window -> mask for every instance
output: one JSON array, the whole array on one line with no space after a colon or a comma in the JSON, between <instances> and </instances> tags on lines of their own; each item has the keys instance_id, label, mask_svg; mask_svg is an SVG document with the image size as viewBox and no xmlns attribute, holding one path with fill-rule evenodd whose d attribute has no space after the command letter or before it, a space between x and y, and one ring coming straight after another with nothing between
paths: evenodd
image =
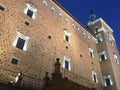
<instances>
[{"instance_id":1,"label":"window","mask_svg":"<svg viewBox=\"0 0 120 90\"><path fill-rule=\"evenodd\" d=\"M103 37L102 37L101 33L100 33L96 35L96 39L98 40L98 43L103 41Z\"/></svg>"},{"instance_id":2,"label":"window","mask_svg":"<svg viewBox=\"0 0 120 90\"><path fill-rule=\"evenodd\" d=\"M79 33L81 29L79 28L77 30Z\"/></svg>"},{"instance_id":3,"label":"window","mask_svg":"<svg viewBox=\"0 0 120 90\"><path fill-rule=\"evenodd\" d=\"M11 63L17 65L18 64L18 60L14 58L12 58Z\"/></svg>"},{"instance_id":4,"label":"window","mask_svg":"<svg viewBox=\"0 0 120 90\"><path fill-rule=\"evenodd\" d=\"M83 36L86 37L86 33L83 32Z\"/></svg>"},{"instance_id":5,"label":"window","mask_svg":"<svg viewBox=\"0 0 120 90\"><path fill-rule=\"evenodd\" d=\"M108 76L103 76L103 85L105 86L109 86L113 85L113 84L112 80L111 75L106 75Z\"/></svg>"},{"instance_id":6,"label":"window","mask_svg":"<svg viewBox=\"0 0 120 90\"><path fill-rule=\"evenodd\" d=\"M33 15L33 11L29 9L28 8L27 15L30 16L32 18Z\"/></svg>"},{"instance_id":7,"label":"window","mask_svg":"<svg viewBox=\"0 0 120 90\"><path fill-rule=\"evenodd\" d=\"M88 40L92 39L90 38L92 37L88 36Z\"/></svg>"},{"instance_id":8,"label":"window","mask_svg":"<svg viewBox=\"0 0 120 90\"><path fill-rule=\"evenodd\" d=\"M66 22L69 23L70 22L69 19L66 19Z\"/></svg>"},{"instance_id":9,"label":"window","mask_svg":"<svg viewBox=\"0 0 120 90\"><path fill-rule=\"evenodd\" d=\"M48 35L48 38L51 39L53 37L50 35Z\"/></svg>"},{"instance_id":10,"label":"window","mask_svg":"<svg viewBox=\"0 0 120 90\"><path fill-rule=\"evenodd\" d=\"M94 50L91 48L89 48L89 53L90 57L94 58Z\"/></svg>"},{"instance_id":11,"label":"window","mask_svg":"<svg viewBox=\"0 0 120 90\"><path fill-rule=\"evenodd\" d=\"M18 40L16 46L17 48L22 49L23 49L25 42L25 40L21 38L18 38Z\"/></svg>"},{"instance_id":12,"label":"window","mask_svg":"<svg viewBox=\"0 0 120 90\"><path fill-rule=\"evenodd\" d=\"M109 30L108 32L107 30L107 36L111 35L110 34Z\"/></svg>"},{"instance_id":13,"label":"window","mask_svg":"<svg viewBox=\"0 0 120 90\"><path fill-rule=\"evenodd\" d=\"M113 45L113 41L109 36L109 41L110 45L114 46Z\"/></svg>"},{"instance_id":14,"label":"window","mask_svg":"<svg viewBox=\"0 0 120 90\"><path fill-rule=\"evenodd\" d=\"M34 19L35 19L36 14L37 10L37 8L31 4L27 3L27 6L24 11L25 14Z\"/></svg>"},{"instance_id":15,"label":"window","mask_svg":"<svg viewBox=\"0 0 120 90\"><path fill-rule=\"evenodd\" d=\"M55 12L55 8L53 7L51 7L51 11L54 12Z\"/></svg>"},{"instance_id":16,"label":"window","mask_svg":"<svg viewBox=\"0 0 120 90\"><path fill-rule=\"evenodd\" d=\"M64 16L60 13L59 14L58 16L60 17L60 18Z\"/></svg>"},{"instance_id":17,"label":"window","mask_svg":"<svg viewBox=\"0 0 120 90\"><path fill-rule=\"evenodd\" d=\"M75 24L72 24L73 29L75 29Z\"/></svg>"},{"instance_id":18,"label":"window","mask_svg":"<svg viewBox=\"0 0 120 90\"><path fill-rule=\"evenodd\" d=\"M22 50L26 51L27 49L29 38L29 37L24 35L19 32L17 32L17 34L16 38L13 43L13 47L14 46Z\"/></svg>"},{"instance_id":19,"label":"window","mask_svg":"<svg viewBox=\"0 0 120 90\"><path fill-rule=\"evenodd\" d=\"M71 34L65 30L64 31L64 40L70 43L70 36Z\"/></svg>"},{"instance_id":20,"label":"window","mask_svg":"<svg viewBox=\"0 0 120 90\"><path fill-rule=\"evenodd\" d=\"M46 0L43 0L42 3L44 6L47 6L48 4Z\"/></svg>"},{"instance_id":21,"label":"window","mask_svg":"<svg viewBox=\"0 0 120 90\"><path fill-rule=\"evenodd\" d=\"M63 68L65 68L67 70L71 70L70 61L70 59L65 56L64 57L63 64Z\"/></svg>"},{"instance_id":22,"label":"window","mask_svg":"<svg viewBox=\"0 0 120 90\"><path fill-rule=\"evenodd\" d=\"M67 35L65 35L65 39L68 43L69 41L69 36Z\"/></svg>"},{"instance_id":23,"label":"window","mask_svg":"<svg viewBox=\"0 0 120 90\"><path fill-rule=\"evenodd\" d=\"M1 6L0 5L0 10L4 11L5 8Z\"/></svg>"},{"instance_id":24,"label":"window","mask_svg":"<svg viewBox=\"0 0 120 90\"><path fill-rule=\"evenodd\" d=\"M97 73L94 71L92 71L92 80L97 83L98 83Z\"/></svg>"},{"instance_id":25,"label":"window","mask_svg":"<svg viewBox=\"0 0 120 90\"><path fill-rule=\"evenodd\" d=\"M113 54L115 55L113 55L115 63L119 64L119 61L117 55Z\"/></svg>"},{"instance_id":26,"label":"window","mask_svg":"<svg viewBox=\"0 0 120 90\"><path fill-rule=\"evenodd\" d=\"M30 23L27 21L25 21L25 23L28 27Z\"/></svg>"},{"instance_id":27,"label":"window","mask_svg":"<svg viewBox=\"0 0 120 90\"><path fill-rule=\"evenodd\" d=\"M100 52L99 55L100 61L106 60L107 58L106 52L104 51Z\"/></svg>"},{"instance_id":28,"label":"window","mask_svg":"<svg viewBox=\"0 0 120 90\"><path fill-rule=\"evenodd\" d=\"M99 31L99 29L97 25L94 29L94 34L97 34Z\"/></svg>"}]
</instances>

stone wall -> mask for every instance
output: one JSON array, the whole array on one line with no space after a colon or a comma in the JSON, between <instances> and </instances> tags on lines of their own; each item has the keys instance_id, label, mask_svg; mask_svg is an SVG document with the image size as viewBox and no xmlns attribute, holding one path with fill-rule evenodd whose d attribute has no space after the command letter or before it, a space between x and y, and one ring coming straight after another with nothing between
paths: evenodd
<instances>
[{"instance_id":1,"label":"stone wall","mask_svg":"<svg viewBox=\"0 0 120 90\"><path fill-rule=\"evenodd\" d=\"M57 57L58 59L59 57L61 64L61 69L63 69L63 60L66 55L69 59L70 57L71 70L67 72L75 73L73 74L78 75L79 75L91 81L92 83L92 70L94 70L97 72L98 78L99 83L101 84L101 73L98 58L95 40L94 41L94 36L90 33L89 33L85 27L69 15L66 11L62 9L55 3L51 0L46 0L48 4L47 6L46 6L42 4L42 0L28 0L24 1L18 0L0 0L0 5L6 8L5 9L4 11L0 11L0 77L5 78L3 83L7 83L11 80L15 80L16 76L20 71L23 75L23 83L27 83L29 82L33 84L33 87L39 87L44 76L46 71L47 72L52 73L54 69L54 63ZM28 47L26 51L19 49L14 46L13 45L14 40L16 39L17 33L18 32L19 32L26 36L30 38L28 42ZM26 7L26 3L31 3L37 8L36 17L37 18L33 19L27 15L24 14L24 10ZM69 31L67 32L71 33L70 39L71 39L70 43L64 40L64 30ZM90 46L94 51L94 58L91 58L89 54L89 50L88 49ZM18 64L16 65L11 63L12 58L14 58L18 60ZM55 12L51 11L51 7L55 7ZM62 13L63 17L59 17L59 13ZM26 20L30 24L28 25L25 24ZM67 77L72 79L73 80L75 79L72 77ZM69 22L66 20L67 18ZM78 28L80 28L79 32ZM50 36L51 38L48 37ZM63 74L64 76L64 71Z\"/></svg>"}]
</instances>

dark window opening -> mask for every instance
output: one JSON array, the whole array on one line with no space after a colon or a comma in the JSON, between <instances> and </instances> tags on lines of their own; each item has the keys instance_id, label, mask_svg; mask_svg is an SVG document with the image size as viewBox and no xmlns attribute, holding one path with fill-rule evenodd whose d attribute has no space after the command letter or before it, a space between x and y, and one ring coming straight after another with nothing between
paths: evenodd
<instances>
[{"instance_id":1,"label":"dark window opening","mask_svg":"<svg viewBox=\"0 0 120 90\"><path fill-rule=\"evenodd\" d=\"M91 52L90 51L90 56L93 57L93 53Z\"/></svg>"},{"instance_id":2,"label":"dark window opening","mask_svg":"<svg viewBox=\"0 0 120 90\"><path fill-rule=\"evenodd\" d=\"M65 69L69 70L69 62L65 60Z\"/></svg>"},{"instance_id":3,"label":"dark window opening","mask_svg":"<svg viewBox=\"0 0 120 90\"><path fill-rule=\"evenodd\" d=\"M82 58L82 54L80 54L81 59Z\"/></svg>"},{"instance_id":4,"label":"dark window opening","mask_svg":"<svg viewBox=\"0 0 120 90\"><path fill-rule=\"evenodd\" d=\"M5 8L1 6L0 5L0 10L4 11Z\"/></svg>"},{"instance_id":5,"label":"dark window opening","mask_svg":"<svg viewBox=\"0 0 120 90\"><path fill-rule=\"evenodd\" d=\"M33 11L29 9L28 8L27 15L30 16L32 18L33 15Z\"/></svg>"},{"instance_id":6,"label":"dark window opening","mask_svg":"<svg viewBox=\"0 0 120 90\"><path fill-rule=\"evenodd\" d=\"M24 44L25 44L25 40L24 40L20 38L19 37L17 43L16 47L23 50Z\"/></svg>"},{"instance_id":7,"label":"dark window opening","mask_svg":"<svg viewBox=\"0 0 120 90\"><path fill-rule=\"evenodd\" d=\"M48 35L48 38L51 39L51 35Z\"/></svg>"},{"instance_id":8,"label":"dark window opening","mask_svg":"<svg viewBox=\"0 0 120 90\"><path fill-rule=\"evenodd\" d=\"M105 54L101 55L101 60L105 60L105 55L103 55Z\"/></svg>"},{"instance_id":9,"label":"dark window opening","mask_svg":"<svg viewBox=\"0 0 120 90\"><path fill-rule=\"evenodd\" d=\"M65 39L68 43L69 41L69 36L65 35Z\"/></svg>"},{"instance_id":10,"label":"dark window opening","mask_svg":"<svg viewBox=\"0 0 120 90\"><path fill-rule=\"evenodd\" d=\"M94 82L98 82L96 80L96 75L93 75L94 79Z\"/></svg>"},{"instance_id":11,"label":"dark window opening","mask_svg":"<svg viewBox=\"0 0 120 90\"><path fill-rule=\"evenodd\" d=\"M12 57L11 63L17 65L18 64L18 60L13 58Z\"/></svg>"},{"instance_id":12,"label":"dark window opening","mask_svg":"<svg viewBox=\"0 0 120 90\"><path fill-rule=\"evenodd\" d=\"M29 22L25 21L25 23L28 27L29 26Z\"/></svg>"},{"instance_id":13,"label":"dark window opening","mask_svg":"<svg viewBox=\"0 0 120 90\"><path fill-rule=\"evenodd\" d=\"M66 49L68 49L68 46L66 46Z\"/></svg>"},{"instance_id":14,"label":"dark window opening","mask_svg":"<svg viewBox=\"0 0 120 90\"><path fill-rule=\"evenodd\" d=\"M108 78L106 79L105 79L107 87L108 86L112 85L110 83L110 79Z\"/></svg>"},{"instance_id":15,"label":"dark window opening","mask_svg":"<svg viewBox=\"0 0 120 90\"><path fill-rule=\"evenodd\" d=\"M96 27L98 28L95 28L94 32L96 35L99 31L97 30L100 28Z\"/></svg>"},{"instance_id":16,"label":"dark window opening","mask_svg":"<svg viewBox=\"0 0 120 90\"><path fill-rule=\"evenodd\" d=\"M98 42L101 42L101 37L97 37Z\"/></svg>"},{"instance_id":17,"label":"dark window opening","mask_svg":"<svg viewBox=\"0 0 120 90\"><path fill-rule=\"evenodd\" d=\"M94 64L93 60L91 63L92 64Z\"/></svg>"}]
</instances>

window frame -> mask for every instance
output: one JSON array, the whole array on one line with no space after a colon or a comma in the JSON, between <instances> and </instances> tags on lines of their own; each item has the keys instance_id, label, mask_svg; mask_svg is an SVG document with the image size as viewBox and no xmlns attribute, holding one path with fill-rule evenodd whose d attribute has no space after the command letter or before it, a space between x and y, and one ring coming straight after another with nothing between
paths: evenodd
<instances>
[{"instance_id":1,"label":"window frame","mask_svg":"<svg viewBox=\"0 0 120 90\"><path fill-rule=\"evenodd\" d=\"M89 50L89 56L92 58L94 58L94 50L92 48L88 48Z\"/></svg>"},{"instance_id":2,"label":"window frame","mask_svg":"<svg viewBox=\"0 0 120 90\"><path fill-rule=\"evenodd\" d=\"M96 72L92 70L92 81L96 83L98 83L98 79L97 74Z\"/></svg>"},{"instance_id":3,"label":"window frame","mask_svg":"<svg viewBox=\"0 0 120 90\"><path fill-rule=\"evenodd\" d=\"M103 41L103 37L101 33L100 33L96 35L96 40L97 38L98 43Z\"/></svg>"},{"instance_id":4,"label":"window frame","mask_svg":"<svg viewBox=\"0 0 120 90\"><path fill-rule=\"evenodd\" d=\"M33 4L27 3L26 8L25 7L24 12L25 14L33 19L35 19L37 10L38 9L34 7L36 6L31 5ZM28 10L32 11L33 13L33 15L31 16L28 15Z\"/></svg>"},{"instance_id":5,"label":"window frame","mask_svg":"<svg viewBox=\"0 0 120 90\"><path fill-rule=\"evenodd\" d=\"M110 45L114 46L114 43L112 39L110 38L112 37L109 37L109 41Z\"/></svg>"},{"instance_id":6,"label":"window frame","mask_svg":"<svg viewBox=\"0 0 120 90\"><path fill-rule=\"evenodd\" d=\"M112 80L111 75L105 75L107 76L103 76L103 86L107 87L108 86L112 86L113 85L113 81ZM109 81L110 85L107 85L106 79L109 79L110 83Z\"/></svg>"},{"instance_id":7,"label":"window frame","mask_svg":"<svg viewBox=\"0 0 120 90\"><path fill-rule=\"evenodd\" d=\"M20 38L24 40L25 40L25 42L23 47L24 48L20 49L26 51L28 47L28 42L30 38L27 36L26 36L19 32L18 31L15 39L13 42L13 46L19 49L21 48L16 47L16 46L18 42L19 37Z\"/></svg>"},{"instance_id":8,"label":"window frame","mask_svg":"<svg viewBox=\"0 0 120 90\"><path fill-rule=\"evenodd\" d=\"M46 0L43 0L42 3L44 6L48 6L48 4Z\"/></svg>"},{"instance_id":9,"label":"window frame","mask_svg":"<svg viewBox=\"0 0 120 90\"><path fill-rule=\"evenodd\" d=\"M51 11L54 12L56 11L55 7L51 7Z\"/></svg>"},{"instance_id":10,"label":"window frame","mask_svg":"<svg viewBox=\"0 0 120 90\"><path fill-rule=\"evenodd\" d=\"M71 35L68 31L64 30L64 40L69 43L71 42L71 38L70 37ZM68 40L66 40L66 35L68 38Z\"/></svg>"},{"instance_id":11,"label":"window frame","mask_svg":"<svg viewBox=\"0 0 120 90\"><path fill-rule=\"evenodd\" d=\"M101 51L99 54L99 60L101 61L107 60L106 59L107 59L107 56L105 51ZM103 54L105 59L104 60L102 60L101 56L102 56Z\"/></svg>"},{"instance_id":12,"label":"window frame","mask_svg":"<svg viewBox=\"0 0 120 90\"><path fill-rule=\"evenodd\" d=\"M63 64L63 68L70 71L71 69L71 67L70 58L69 58L65 56L64 57ZM68 68L66 68L65 63L66 60L68 63Z\"/></svg>"},{"instance_id":13,"label":"window frame","mask_svg":"<svg viewBox=\"0 0 120 90\"><path fill-rule=\"evenodd\" d=\"M113 55L115 63L119 64L118 56L114 54Z\"/></svg>"},{"instance_id":14,"label":"window frame","mask_svg":"<svg viewBox=\"0 0 120 90\"><path fill-rule=\"evenodd\" d=\"M99 32L99 27L97 26L95 27L94 28L94 34L98 34Z\"/></svg>"},{"instance_id":15,"label":"window frame","mask_svg":"<svg viewBox=\"0 0 120 90\"><path fill-rule=\"evenodd\" d=\"M13 65L18 65L19 62L19 60L15 58L11 58L11 61L10 62L11 64L13 64ZM15 61L12 61L15 60ZM17 62L16 62L17 61Z\"/></svg>"}]
</instances>

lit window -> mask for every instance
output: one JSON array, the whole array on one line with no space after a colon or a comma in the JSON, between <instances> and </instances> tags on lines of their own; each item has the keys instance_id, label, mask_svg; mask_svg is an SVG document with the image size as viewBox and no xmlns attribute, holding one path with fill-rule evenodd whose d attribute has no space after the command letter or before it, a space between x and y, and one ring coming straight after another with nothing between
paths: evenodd
<instances>
[{"instance_id":1,"label":"lit window","mask_svg":"<svg viewBox=\"0 0 120 90\"><path fill-rule=\"evenodd\" d=\"M18 63L18 60L14 58L12 58L11 63L15 65L19 64Z\"/></svg>"},{"instance_id":2,"label":"lit window","mask_svg":"<svg viewBox=\"0 0 120 90\"><path fill-rule=\"evenodd\" d=\"M47 6L48 4L46 0L43 0L42 3L44 6Z\"/></svg>"},{"instance_id":3,"label":"lit window","mask_svg":"<svg viewBox=\"0 0 120 90\"><path fill-rule=\"evenodd\" d=\"M69 23L69 19L66 19L66 22Z\"/></svg>"},{"instance_id":4,"label":"lit window","mask_svg":"<svg viewBox=\"0 0 120 90\"><path fill-rule=\"evenodd\" d=\"M71 34L65 30L64 31L64 40L70 43L70 36Z\"/></svg>"},{"instance_id":5,"label":"lit window","mask_svg":"<svg viewBox=\"0 0 120 90\"><path fill-rule=\"evenodd\" d=\"M102 37L101 33L100 33L96 35L96 40L97 38L98 42L102 42L103 41L103 37Z\"/></svg>"},{"instance_id":6,"label":"lit window","mask_svg":"<svg viewBox=\"0 0 120 90\"><path fill-rule=\"evenodd\" d=\"M51 7L51 11L54 12L55 12L55 8L53 7Z\"/></svg>"},{"instance_id":7,"label":"lit window","mask_svg":"<svg viewBox=\"0 0 120 90\"><path fill-rule=\"evenodd\" d=\"M70 59L65 56L64 57L63 64L63 68L65 68L67 70L71 70L70 61Z\"/></svg>"},{"instance_id":8,"label":"lit window","mask_svg":"<svg viewBox=\"0 0 120 90\"><path fill-rule=\"evenodd\" d=\"M35 19L36 14L37 10L37 8L34 8L36 7L31 4L28 4L27 2L27 6L24 11L25 14L34 19Z\"/></svg>"},{"instance_id":9,"label":"lit window","mask_svg":"<svg viewBox=\"0 0 120 90\"><path fill-rule=\"evenodd\" d=\"M16 38L13 43L13 47L14 46L22 50L26 51L27 49L29 38L29 37L24 35L19 32L17 32L17 34Z\"/></svg>"},{"instance_id":10,"label":"lit window","mask_svg":"<svg viewBox=\"0 0 120 90\"><path fill-rule=\"evenodd\" d=\"M98 83L97 73L94 71L92 71L92 80L97 83Z\"/></svg>"},{"instance_id":11,"label":"lit window","mask_svg":"<svg viewBox=\"0 0 120 90\"><path fill-rule=\"evenodd\" d=\"M83 32L83 36L86 37L86 33Z\"/></svg>"},{"instance_id":12,"label":"lit window","mask_svg":"<svg viewBox=\"0 0 120 90\"><path fill-rule=\"evenodd\" d=\"M89 48L89 53L90 57L94 58L94 50L91 48Z\"/></svg>"},{"instance_id":13,"label":"lit window","mask_svg":"<svg viewBox=\"0 0 120 90\"><path fill-rule=\"evenodd\" d=\"M75 29L75 24L72 24L73 29Z\"/></svg>"},{"instance_id":14,"label":"lit window","mask_svg":"<svg viewBox=\"0 0 120 90\"><path fill-rule=\"evenodd\" d=\"M77 31L80 32L80 28L78 28Z\"/></svg>"},{"instance_id":15,"label":"lit window","mask_svg":"<svg viewBox=\"0 0 120 90\"><path fill-rule=\"evenodd\" d=\"M100 62L101 61L106 60L107 59L107 55L106 55L105 51L103 51L99 53Z\"/></svg>"},{"instance_id":16,"label":"lit window","mask_svg":"<svg viewBox=\"0 0 120 90\"><path fill-rule=\"evenodd\" d=\"M115 55L113 55L115 63L119 64L119 61L117 55L113 54Z\"/></svg>"},{"instance_id":17,"label":"lit window","mask_svg":"<svg viewBox=\"0 0 120 90\"><path fill-rule=\"evenodd\" d=\"M60 13L59 14L58 16L60 17L60 18L64 16Z\"/></svg>"},{"instance_id":18,"label":"lit window","mask_svg":"<svg viewBox=\"0 0 120 90\"><path fill-rule=\"evenodd\" d=\"M113 84L112 80L111 75L106 75L108 76L103 76L103 85L105 86L109 86L113 85Z\"/></svg>"}]
</instances>

